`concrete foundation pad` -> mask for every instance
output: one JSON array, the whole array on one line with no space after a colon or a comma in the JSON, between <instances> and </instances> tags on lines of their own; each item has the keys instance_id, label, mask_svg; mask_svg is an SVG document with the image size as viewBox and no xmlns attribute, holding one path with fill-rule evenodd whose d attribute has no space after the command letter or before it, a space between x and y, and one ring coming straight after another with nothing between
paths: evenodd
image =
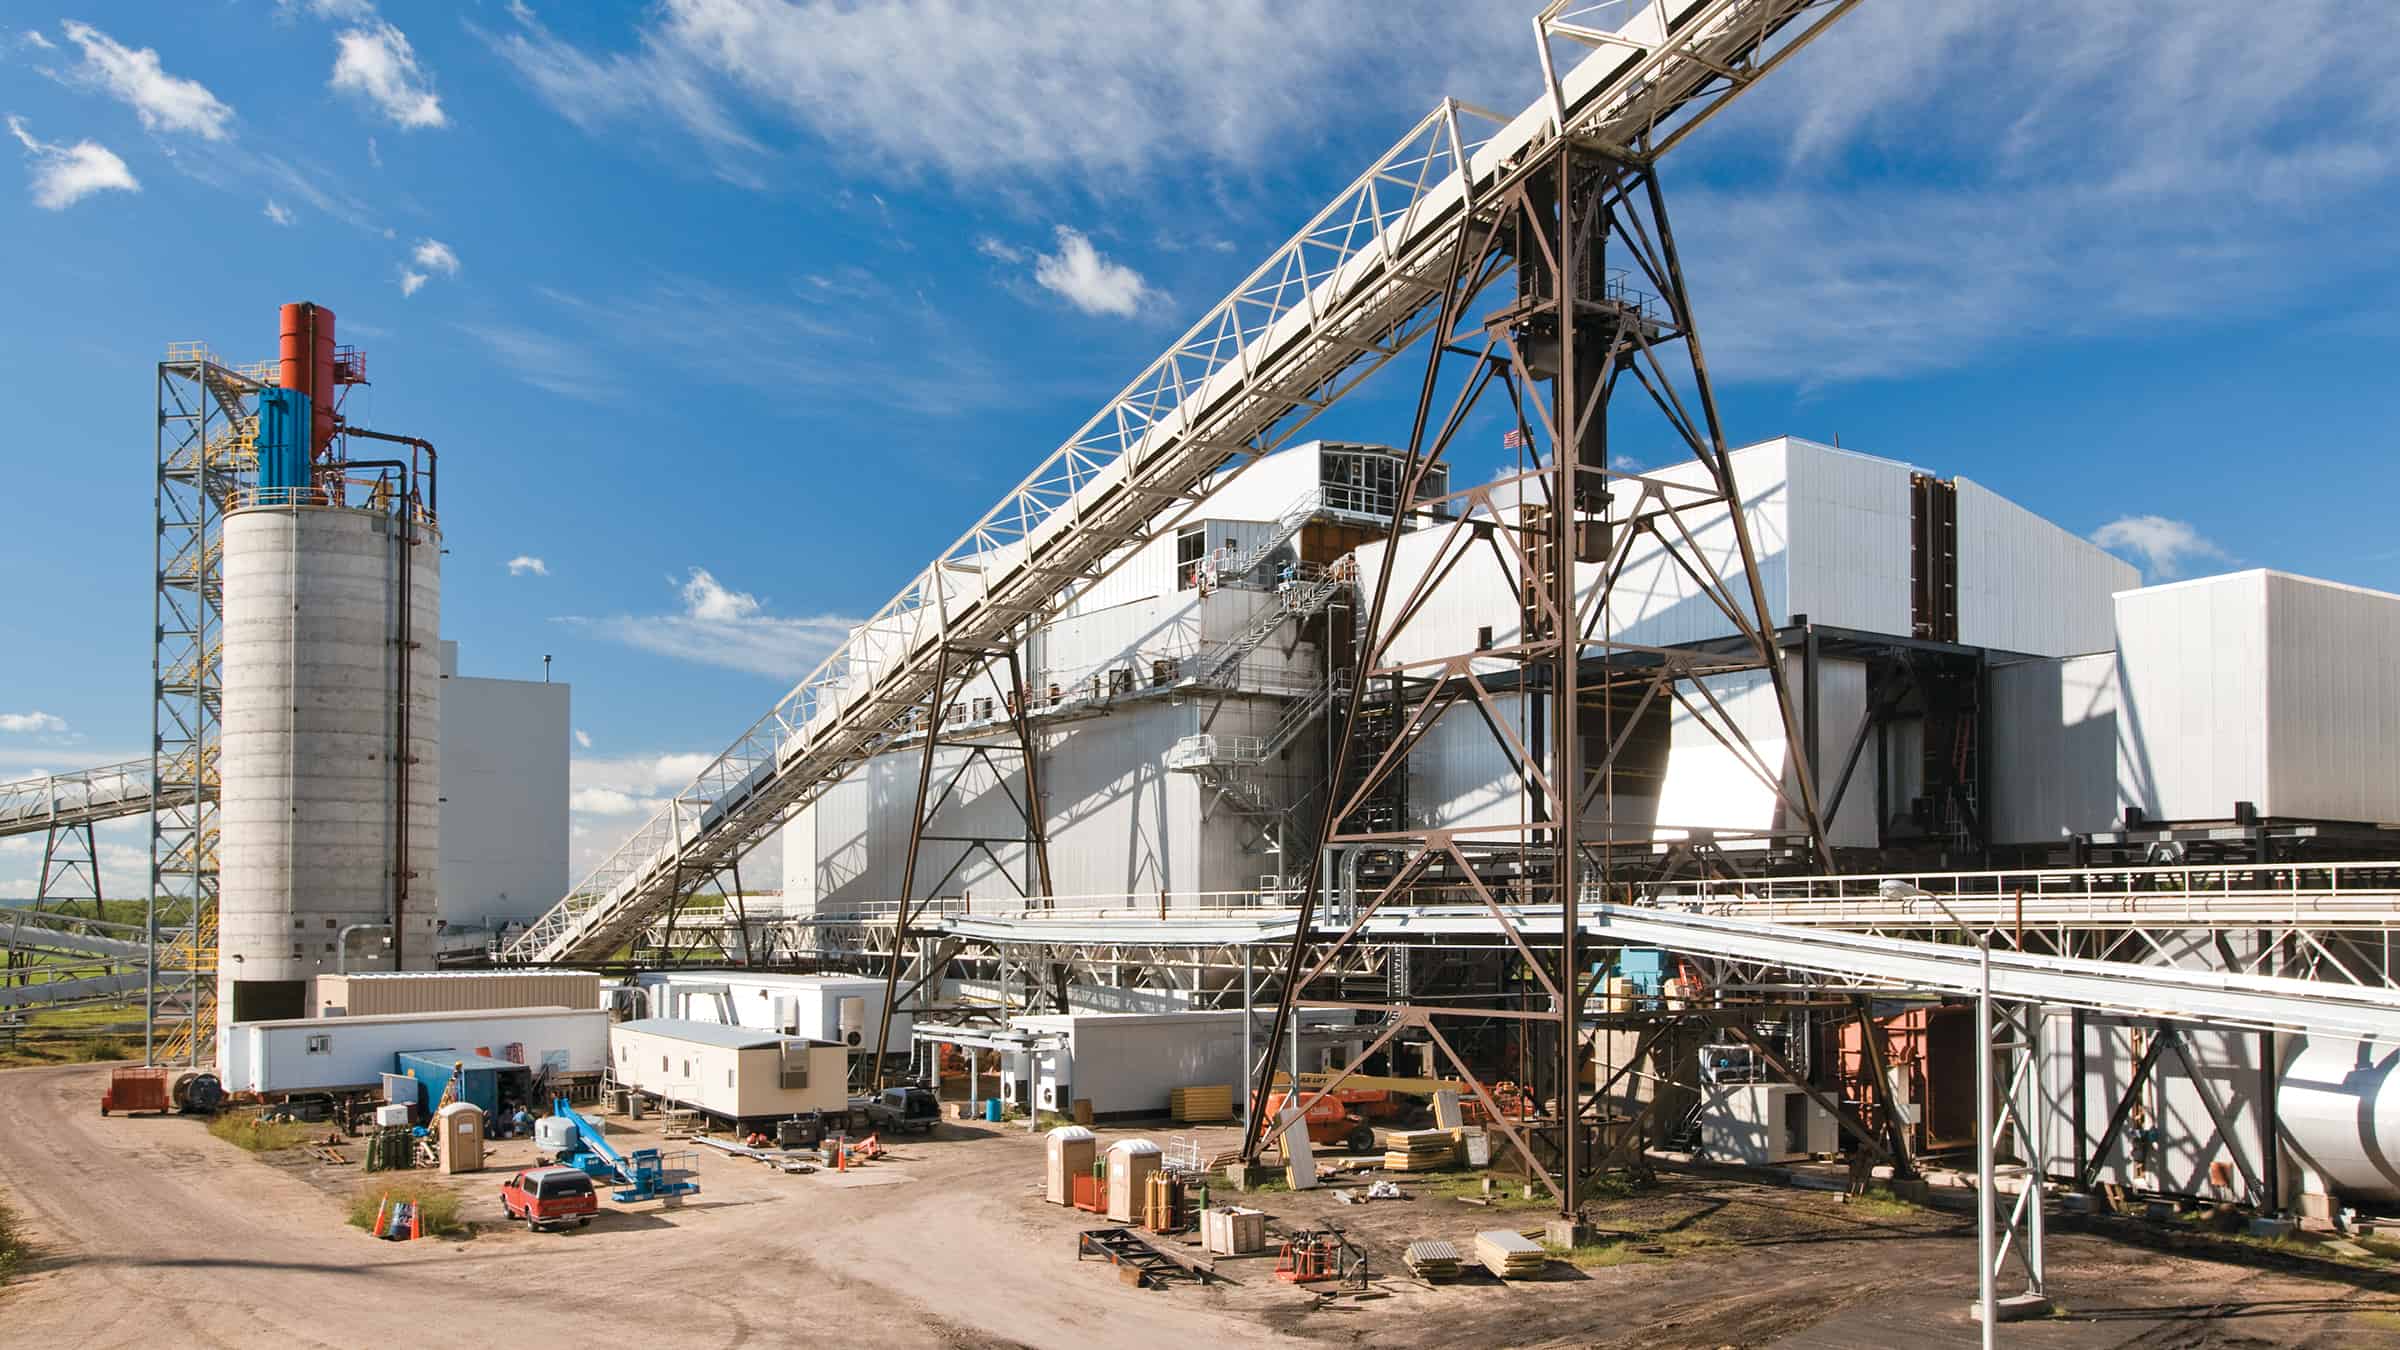
<instances>
[{"instance_id":1,"label":"concrete foundation pad","mask_svg":"<svg viewBox=\"0 0 2400 1350\"><path fill-rule=\"evenodd\" d=\"M1995 1317L1997 1323L2004 1324L2046 1318L2054 1312L2054 1304L2047 1296L2030 1292L1995 1299ZM1970 1304L1970 1320L1980 1322L1982 1318L1982 1308L1979 1300Z\"/></svg>"}]
</instances>

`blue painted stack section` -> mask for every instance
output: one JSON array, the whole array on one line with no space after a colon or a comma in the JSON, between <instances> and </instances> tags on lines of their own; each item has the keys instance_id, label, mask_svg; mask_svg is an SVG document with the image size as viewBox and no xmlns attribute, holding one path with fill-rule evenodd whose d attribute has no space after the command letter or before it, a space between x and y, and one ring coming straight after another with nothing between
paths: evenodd
<instances>
[{"instance_id":1,"label":"blue painted stack section","mask_svg":"<svg viewBox=\"0 0 2400 1350\"><path fill-rule=\"evenodd\" d=\"M260 501L270 504L288 504L296 499L296 491L311 486L310 434L312 413L310 396L299 390L272 388L262 391L259 401L257 448Z\"/></svg>"}]
</instances>

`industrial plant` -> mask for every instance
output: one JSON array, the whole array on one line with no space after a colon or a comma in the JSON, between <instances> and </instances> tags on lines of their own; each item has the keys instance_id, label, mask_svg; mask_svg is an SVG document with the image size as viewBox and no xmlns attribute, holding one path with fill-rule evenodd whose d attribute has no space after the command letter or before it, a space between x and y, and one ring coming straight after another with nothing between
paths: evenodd
<instances>
[{"instance_id":1,"label":"industrial plant","mask_svg":"<svg viewBox=\"0 0 2400 1350\"><path fill-rule=\"evenodd\" d=\"M510 1223L608 1241L626 1269L737 1269L673 1254L726 1196L858 1222L923 1176L1003 1211L1055 1269L1024 1293L1173 1337L1169 1299L1277 1326L1345 1299L1366 1342L1598 1343L1604 1283L1618 1263L1707 1261L1632 1214L1678 1185L1769 1188L1955 1239L1955 1335L1990 1343L2073 1319L2100 1276L2054 1280L2053 1263L2206 1240L2299 1262L2328 1245L2386 1282L2400 1245L2400 673L2400 596L2259 568L2149 585L2131 564L2012 500L2007 470L1725 426L1660 166L1720 108L1836 25L1856 0L1655 0L1602 30L1562 3L1541 12L1544 94L1517 114L1439 105L1024 477L588 873L568 874L569 684L468 676L442 611L444 521L500 509L442 491L444 446L352 415L370 365L323 303L283 303L267 363L265 313L227 315L226 349L178 341L157 365L154 753L145 760L0 785L0 832L42 840L42 894L0 914L10 965L0 1016L138 1002L142 1063L88 1072L99 1108L302 1123L328 1185L431 1170ZM1317 420L1371 379L1407 410L1377 440L1326 439ZM146 818L150 874L101 879L95 824ZM388 1187L374 1236L421 1238L427 1201ZM1497 421L1513 464L1488 478L1462 452Z\"/></svg>"}]
</instances>

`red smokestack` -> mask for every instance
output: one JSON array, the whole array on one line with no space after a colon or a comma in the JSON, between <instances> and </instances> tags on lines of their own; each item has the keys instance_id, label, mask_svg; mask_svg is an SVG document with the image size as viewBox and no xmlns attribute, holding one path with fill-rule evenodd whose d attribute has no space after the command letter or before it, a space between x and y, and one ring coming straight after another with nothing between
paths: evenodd
<instances>
[{"instance_id":1,"label":"red smokestack","mask_svg":"<svg viewBox=\"0 0 2400 1350\"><path fill-rule=\"evenodd\" d=\"M305 393L310 397L312 415L311 460L322 457L333 435L335 420L335 313L310 302L285 303L280 310L279 383L282 388Z\"/></svg>"}]
</instances>

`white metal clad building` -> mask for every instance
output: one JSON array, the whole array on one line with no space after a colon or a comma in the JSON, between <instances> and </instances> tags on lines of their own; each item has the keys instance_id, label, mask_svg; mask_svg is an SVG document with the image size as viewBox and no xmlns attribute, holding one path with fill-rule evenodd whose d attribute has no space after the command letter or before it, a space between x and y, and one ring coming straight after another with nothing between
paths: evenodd
<instances>
[{"instance_id":1,"label":"white metal clad building","mask_svg":"<svg viewBox=\"0 0 2400 1350\"><path fill-rule=\"evenodd\" d=\"M275 1020L232 1024L219 1044L223 1082L228 1091L287 1092L373 1085L394 1068L396 1054L438 1045L499 1051L517 1044L525 1064L578 1073L601 1071L607 1064L610 1015L601 1009L523 1008L500 1011L469 1011Z\"/></svg>"},{"instance_id":2,"label":"white metal clad building","mask_svg":"<svg viewBox=\"0 0 2400 1350\"><path fill-rule=\"evenodd\" d=\"M506 922L529 922L555 903L569 885L569 766L571 687L564 683L460 676L456 642L442 642L440 696L442 717L440 876L441 915L449 924L492 928Z\"/></svg>"}]
</instances>

